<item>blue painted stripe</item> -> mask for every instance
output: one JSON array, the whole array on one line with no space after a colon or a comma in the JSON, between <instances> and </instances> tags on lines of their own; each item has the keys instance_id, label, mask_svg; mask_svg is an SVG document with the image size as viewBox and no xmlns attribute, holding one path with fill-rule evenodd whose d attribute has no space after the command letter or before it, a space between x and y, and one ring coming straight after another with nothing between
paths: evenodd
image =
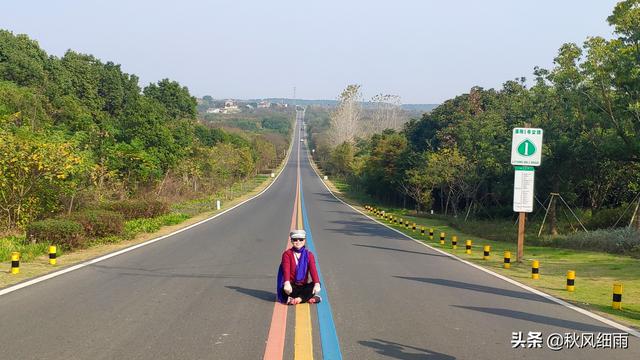
<instances>
[{"instance_id":1,"label":"blue painted stripe","mask_svg":"<svg viewBox=\"0 0 640 360\"><path fill-rule=\"evenodd\" d=\"M303 195L302 186L300 186L300 196L302 203L303 220L304 228L307 234L307 247L313 252L316 257L316 262L318 274L323 288L321 292L322 301L317 306L318 319L320 331L323 359L328 360L342 360L342 355L340 350L339 341L333 319L331 306L329 300L326 283L324 281L320 266L319 258L314 245L312 234L309 224Z\"/></svg>"}]
</instances>

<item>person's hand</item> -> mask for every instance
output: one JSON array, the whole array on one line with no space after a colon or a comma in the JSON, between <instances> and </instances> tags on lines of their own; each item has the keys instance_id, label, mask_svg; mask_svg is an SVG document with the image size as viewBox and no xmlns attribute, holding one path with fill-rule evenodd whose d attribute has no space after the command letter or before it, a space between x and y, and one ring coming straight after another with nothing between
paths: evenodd
<instances>
[{"instance_id":1,"label":"person's hand","mask_svg":"<svg viewBox=\"0 0 640 360\"><path fill-rule=\"evenodd\" d=\"M312 293L315 295L319 294L319 293L321 290L320 283L315 283Z\"/></svg>"},{"instance_id":2,"label":"person's hand","mask_svg":"<svg viewBox=\"0 0 640 360\"><path fill-rule=\"evenodd\" d=\"M292 293L292 287L289 281L285 281L284 284L283 289L286 294L289 295Z\"/></svg>"}]
</instances>

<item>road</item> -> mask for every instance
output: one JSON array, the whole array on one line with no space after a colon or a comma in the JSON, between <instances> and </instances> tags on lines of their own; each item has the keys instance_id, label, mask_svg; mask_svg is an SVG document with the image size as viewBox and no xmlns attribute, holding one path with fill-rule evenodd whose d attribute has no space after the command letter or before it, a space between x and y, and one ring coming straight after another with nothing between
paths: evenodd
<instances>
[{"instance_id":1,"label":"road","mask_svg":"<svg viewBox=\"0 0 640 360\"><path fill-rule=\"evenodd\" d=\"M614 328L474 268L406 238L378 224L334 198L313 171L297 127L291 154L282 174L264 194L208 222L149 245L5 295L0 296L0 359L263 359L271 331L282 324L273 321L280 310L287 314L283 335L282 350L284 359L323 358L368 359L536 359L543 357L553 359L640 358L640 341L630 336L628 350L595 350L577 349L554 351L545 348L511 349L512 332L542 332L543 338L552 333L619 333ZM274 303L276 275L281 254L287 245L287 235L291 227L301 224L312 234L312 245L323 276L323 306L279 307ZM309 333L308 345L301 345L296 337ZM309 311L308 323L300 322L302 311Z\"/></svg>"}]
</instances>

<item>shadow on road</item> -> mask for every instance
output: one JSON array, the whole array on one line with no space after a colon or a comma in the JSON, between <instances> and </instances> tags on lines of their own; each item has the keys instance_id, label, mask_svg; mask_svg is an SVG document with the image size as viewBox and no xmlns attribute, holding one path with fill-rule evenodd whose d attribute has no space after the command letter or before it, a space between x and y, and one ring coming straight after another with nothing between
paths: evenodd
<instances>
[{"instance_id":1,"label":"shadow on road","mask_svg":"<svg viewBox=\"0 0 640 360\"><path fill-rule=\"evenodd\" d=\"M312 192L312 195L317 196L324 198L325 199L321 199L322 201L333 202L339 203L339 201L331 194L327 192Z\"/></svg>"},{"instance_id":2,"label":"shadow on road","mask_svg":"<svg viewBox=\"0 0 640 360\"><path fill-rule=\"evenodd\" d=\"M276 293L262 290L246 288L235 286L224 286L227 288L234 290L243 294L251 296L265 301L272 302L276 302Z\"/></svg>"},{"instance_id":3,"label":"shadow on road","mask_svg":"<svg viewBox=\"0 0 640 360\"><path fill-rule=\"evenodd\" d=\"M198 273L188 269L196 269L199 267L193 266L162 268L148 268L122 267L93 264L88 266L97 271L104 273L111 273L124 276L156 277L177 278L195 278L218 279L272 279L276 277L274 275L252 274L234 274L212 273Z\"/></svg>"},{"instance_id":4,"label":"shadow on road","mask_svg":"<svg viewBox=\"0 0 640 360\"><path fill-rule=\"evenodd\" d=\"M587 332L616 332L614 328L600 326L579 322L530 313L500 308L477 307L452 305L454 307L482 312L512 319L518 319L536 323L550 325L556 327Z\"/></svg>"},{"instance_id":5,"label":"shadow on road","mask_svg":"<svg viewBox=\"0 0 640 360\"><path fill-rule=\"evenodd\" d=\"M540 296L530 293L505 289L501 288L487 286L450 280L434 278L413 277L397 276L393 277L409 280L412 280L427 283L450 287L458 288L468 290L509 297L541 302L545 303L556 304L552 301Z\"/></svg>"},{"instance_id":6,"label":"shadow on road","mask_svg":"<svg viewBox=\"0 0 640 360\"><path fill-rule=\"evenodd\" d=\"M355 246L373 248L377 249L394 251L401 252L416 254L431 256L440 257L451 259L450 257L444 255L431 253L414 251L392 248L377 246L368 245L360 244L352 244Z\"/></svg>"},{"instance_id":7,"label":"shadow on road","mask_svg":"<svg viewBox=\"0 0 640 360\"><path fill-rule=\"evenodd\" d=\"M410 241L407 239L386 228L381 227L377 224L373 224L368 221L349 221L341 220L339 221L331 221L332 224L343 225L339 228L328 228L327 230L343 235L356 236L381 237L388 239L392 239L406 241Z\"/></svg>"},{"instance_id":8,"label":"shadow on road","mask_svg":"<svg viewBox=\"0 0 640 360\"><path fill-rule=\"evenodd\" d=\"M362 345L372 348L379 354L396 359L413 360L435 359L450 360L456 359L455 357L421 348L389 341L378 339L373 339L373 341L357 341Z\"/></svg>"}]
</instances>

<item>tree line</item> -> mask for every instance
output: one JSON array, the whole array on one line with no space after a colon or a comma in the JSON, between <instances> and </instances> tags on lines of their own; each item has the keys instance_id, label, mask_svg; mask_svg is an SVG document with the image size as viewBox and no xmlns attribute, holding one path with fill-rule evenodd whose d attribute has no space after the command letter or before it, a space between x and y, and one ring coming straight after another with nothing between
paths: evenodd
<instances>
[{"instance_id":1,"label":"tree line","mask_svg":"<svg viewBox=\"0 0 640 360\"><path fill-rule=\"evenodd\" d=\"M142 88L136 75L124 73L118 64L69 50L61 57L48 55L36 42L25 35L14 35L11 31L0 30L0 230L23 228L31 221L62 212L70 212L77 207L97 201L145 196L179 198L192 197L224 187L274 166L278 156L276 146L282 148L288 137L280 133L251 134L215 128L197 119L196 101L187 88L172 80L165 79Z\"/></svg>"},{"instance_id":2,"label":"tree line","mask_svg":"<svg viewBox=\"0 0 640 360\"><path fill-rule=\"evenodd\" d=\"M511 130L515 127L531 126L544 129L543 162L536 172L536 191L539 203L550 209L551 233L557 233L558 196L549 197L550 192L560 194L568 204L582 209L581 216L592 219L592 228L628 224L634 216L636 227L640 227L640 104L640 0L627 0L617 4L607 21L614 29L615 38L590 37L581 46L567 42L559 50L551 69L535 68L533 84L528 86L524 78L506 81L500 89L472 88L470 92L446 101L432 111L405 124L401 131L387 129L370 137L357 138L334 146L326 146L321 139L335 127L332 121L316 119L309 127L317 161L325 170L344 178L356 188L384 202L414 207L418 211L430 209L457 216L493 217L510 215L513 196L513 171L510 162Z\"/></svg>"}]
</instances>

